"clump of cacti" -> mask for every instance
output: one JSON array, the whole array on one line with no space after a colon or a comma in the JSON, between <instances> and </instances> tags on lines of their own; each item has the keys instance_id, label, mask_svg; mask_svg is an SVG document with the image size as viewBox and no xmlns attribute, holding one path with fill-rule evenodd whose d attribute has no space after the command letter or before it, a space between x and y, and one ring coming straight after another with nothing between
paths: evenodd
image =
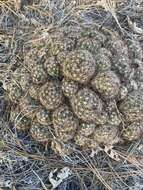
<instances>
[{"instance_id":1,"label":"clump of cacti","mask_svg":"<svg viewBox=\"0 0 143 190\"><path fill-rule=\"evenodd\" d=\"M7 85L7 92L11 105L11 120L18 130L29 132L36 141L43 143L48 143L55 152L61 155L73 153L75 147L81 149L90 149L95 148L97 144L113 145L120 142L120 139L130 142L141 137L143 133L143 91L140 87L143 82L143 70L141 65L142 59L141 53L138 55L135 44L132 45L122 39L116 34L113 36L102 31L99 31L95 28L81 27L77 27L78 32L74 32L76 28L68 27L56 29L49 33L47 41L45 40L44 52L40 53L40 49L28 51L24 64L14 70ZM134 89L134 86L129 84L137 84L137 89ZM136 75L139 71L140 75Z\"/></svg>"}]
</instances>

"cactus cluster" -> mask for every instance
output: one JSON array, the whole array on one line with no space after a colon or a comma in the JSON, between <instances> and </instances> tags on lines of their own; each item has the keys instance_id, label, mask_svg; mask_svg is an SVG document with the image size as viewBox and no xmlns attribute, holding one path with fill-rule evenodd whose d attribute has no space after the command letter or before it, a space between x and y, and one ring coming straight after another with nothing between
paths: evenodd
<instances>
[{"instance_id":1,"label":"cactus cluster","mask_svg":"<svg viewBox=\"0 0 143 190\"><path fill-rule=\"evenodd\" d=\"M120 139L130 142L139 139L143 133L143 92L141 86L143 76L142 57L138 55L135 44L131 45L131 41L129 42L122 39L116 33L114 36L109 34L105 30L99 31L93 27L82 26L77 27L68 27L53 30L49 33L47 41L45 40L44 50L39 48L30 50L26 56L23 64L14 70L7 85L7 94L11 103L11 116L10 118L17 130L21 130L30 134L34 140L44 144L48 143L55 152L61 155L70 154L77 149L88 149L95 148L97 144L113 145L120 142ZM136 88L130 84L136 84ZM138 71L141 76L137 75Z\"/></svg>"}]
</instances>

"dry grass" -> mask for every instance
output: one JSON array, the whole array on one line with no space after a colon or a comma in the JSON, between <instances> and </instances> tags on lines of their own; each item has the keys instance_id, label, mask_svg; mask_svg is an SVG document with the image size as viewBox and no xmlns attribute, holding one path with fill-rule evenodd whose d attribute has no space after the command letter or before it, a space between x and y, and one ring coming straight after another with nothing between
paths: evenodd
<instances>
[{"instance_id":1,"label":"dry grass","mask_svg":"<svg viewBox=\"0 0 143 190\"><path fill-rule=\"evenodd\" d=\"M143 149L142 140L131 145L127 145L123 147L115 147L115 153L120 157L120 162L114 161L104 152L100 152L93 158L89 157L89 153L76 151L72 157L58 157L50 150L32 140L31 137L26 134L22 134L9 127L10 123L5 121L6 116L9 111L9 107L5 105L4 97L0 86L0 115L1 119L0 126L0 188L6 187L10 189L23 190L31 190L52 189L51 185L48 180L49 172L53 169L67 166L73 171L73 175L71 179L69 179L59 186L58 190L74 189L78 188L83 190L88 189L95 190L104 189L115 190L113 189L124 190L128 189L134 181L134 186L140 183L141 188L141 180L143 180ZM0 0L0 81L4 84L9 80L7 77L11 72L13 65L21 64L31 42L37 45L46 37L47 31L54 27L58 27L70 23L75 23L79 22L88 24L93 23L99 27L107 27L109 31L115 30L121 32L124 38L125 37L129 36L138 38L141 43L143 40L142 34L138 34L130 28L127 23L127 15L131 20L133 19L140 27L143 23L143 17L141 17L143 8L143 1L133 1L128 0L124 1L99 0L97 1L91 0L87 1L81 0L73 1L63 0L53 1L47 0L31 1L28 5L28 1L16 0L12 1L8 0ZM32 37L38 35L38 38ZM137 186L135 190L139 189Z\"/></svg>"}]
</instances>

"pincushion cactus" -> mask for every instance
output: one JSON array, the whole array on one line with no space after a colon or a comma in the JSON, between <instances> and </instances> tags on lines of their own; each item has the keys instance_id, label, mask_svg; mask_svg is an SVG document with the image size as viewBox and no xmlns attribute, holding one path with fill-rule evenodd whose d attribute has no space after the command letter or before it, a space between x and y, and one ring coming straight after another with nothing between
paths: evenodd
<instances>
[{"instance_id":1,"label":"pincushion cactus","mask_svg":"<svg viewBox=\"0 0 143 190\"><path fill-rule=\"evenodd\" d=\"M76 50L71 52L70 52L66 55L65 59L61 64L62 71L64 76L72 80L76 81L80 83L87 83L89 80L93 75L95 71L95 62L91 53L88 52L90 51L82 50Z\"/></svg>"},{"instance_id":2,"label":"pincushion cactus","mask_svg":"<svg viewBox=\"0 0 143 190\"><path fill-rule=\"evenodd\" d=\"M83 123L83 121L80 125L79 133L82 135L83 135L87 137L93 134L94 131L97 126L95 123Z\"/></svg>"},{"instance_id":3,"label":"pincushion cactus","mask_svg":"<svg viewBox=\"0 0 143 190\"><path fill-rule=\"evenodd\" d=\"M97 90L101 95L102 96L105 98L114 98L118 94L120 86L120 82L119 79L114 72L110 71L105 71L103 72L99 72L92 81L91 84L92 82L92 87L96 90L97 88Z\"/></svg>"},{"instance_id":4,"label":"pincushion cactus","mask_svg":"<svg viewBox=\"0 0 143 190\"><path fill-rule=\"evenodd\" d=\"M36 84L32 85L31 85L28 90L29 94L33 99L38 100L39 98L39 93L38 92L40 91L40 87L42 86L38 85L34 85Z\"/></svg>"},{"instance_id":5,"label":"pincushion cactus","mask_svg":"<svg viewBox=\"0 0 143 190\"><path fill-rule=\"evenodd\" d=\"M65 96L70 98L70 97L74 96L77 92L79 88L79 84L77 82L70 80L69 80L65 78L62 80L62 90Z\"/></svg>"},{"instance_id":6,"label":"pincushion cactus","mask_svg":"<svg viewBox=\"0 0 143 190\"><path fill-rule=\"evenodd\" d=\"M99 126L99 127L95 129L94 133L93 137L94 135L94 140L99 143L110 145L117 143L119 141L118 132L118 128L116 126L112 126L108 124L104 124L106 125Z\"/></svg>"},{"instance_id":7,"label":"pincushion cactus","mask_svg":"<svg viewBox=\"0 0 143 190\"><path fill-rule=\"evenodd\" d=\"M46 126L42 125L37 122L35 122L31 125L30 132L32 136L35 140L40 142L43 143L48 143L51 139L52 136L48 127L49 126Z\"/></svg>"},{"instance_id":8,"label":"pincushion cactus","mask_svg":"<svg viewBox=\"0 0 143 190\"><path fill-rule=\"evenodd\" d=\"M50 57L45 61L44 65L45 67L46 72L47 70L48 75L53 76L51 77L56 77L60 76L60 68L58 63L55 57L53 56L54 57Z\"/></svg>"},{"instance_id":9,"label":"pincushion cactus","mask_svg":"<svg viewBox=\"0 0 143 190\"><path fill-rule=\"evenodd\" d=\"M42 108L37 109L36 114L36 116L37 122L41 124L42 125L50 125L52 123L51 120L50 111L46 110L47 109L40 107Z\"/></svg>"},{"instance_id":10,"label":"pincushion cactus","mask_svg":"<svg viewBox=\"0 0 143 190\"><path fill-rule=\"evenodd\" d=\"M60 127L62 132L64 130L68 131L70 130L74 130L76 129L78 125L78 121L74 114L73 113L69 108L68 106L62 106L58 108L53 112L53 123L55 127Z\"/></svg>"},{"instance_id":11,"label":"pincushion cactus","mask_svg":"<svg viewBox=\"0 0 143 190\"><path fill-rule=\"evenodd\" d=\"M11 81L8 85L8 89L7 90L9 99L13 102L15 102L19 101L20 97L21 98L23 94L22 89L19 85L20 84L15 83L17 82Z\"/></svg>"},{"instance_id":12,"label":"pincushion cactus","mask_svg":"<svg viewBox=\"0 0 143 190\"><path fill-rule=\"evenodd\" d=\"M122 135L125 140L131 141L136 140L142 137L143 135L143 125L142 121L134 121L134 122L127 126L123 131Z\"/></svg>"},{"instance_id":13,"label":"pincushion cactus","mask_svg":"<svg viewBox=\"0 0 143 190\"><path fill-rule=\"evenodd\" d=\"M95 56L95 60L96 62L97 68L99 72L102 71L110 70L111 68L111 59L112 55L110 51L108 49L104 48L99 48Z\"/></svg>"},{"instance_id":14,"label":"pincushion cactus","mask_svg":"<svg viewBox=\"0 0 143 190\"><path fill-rule=\"evenodd\" d=\"M63 96L60 82L57 80L55 80L51 81L53 80L49 81L41 87L39 95L40 100L41 104L47 108L48 109L53 110L59 106L62 102L62 100Z\"/></svg>"},{"instance_id":15,"label":"pincushion cactus","mask_svg":"<svg viewBox=\"0 0 143 190\"><path fill-rule=\"evenodd\" d=\"M101 49L102 43L101 45L100 41L97 40L92 38L87 37L83 37L85 38L82 38L79 40L77 45L80 49L87 50L92 53L94 54L100 47Z\"/></svg>"},{"instance_id":16,"label":"pincushion cactus","mask_svg":"<svg viewBox=\"0 0 143 190\"><path fill-rule=\"evenodd\" d=\"M124 116L127 122L131 122L141 120L143 119L143 95L142 91L135 91L131 93L120 103L119 108L121 112Z\"/></svg>"},{"instance_id":17,"label":"pincushion cactus","mask_svg":"<svg viewBox=\"0 0 143 190\"><path fill-rule=\"evenodd\" d=\"M76 95L72 97L71 102L72 107L75 113L78 117L80 119L86 122L96 122L97 119L99 115L102 110L102 102L98 95L93 91L87 88L82 88L84 89L79 90L77 94Z\"/></svg>"},{"instance_id":18,"label":"pincushion cactus","mask_svg":"<svg viewBox=\"0 0 143 190\"><path fill-rule=\"evenodd\" d=\"M47 78L46 71L45 73L44 69L42 65L37 65L31 69L31 72L33 83L37 84L41 84L45 82Z\"/></svg>"},{"instance_id":19,"label":"pincushion cactus","mask_svg":"<svg viewBox=\"0 0 143 190\"><path fill-rule=\"evenodd\" d=\"M19 84L23 91L27 91L28 90L30 86L31 80L30 72L24 67L20 67L18 68L14 71L12 75L12 79L17 83Z\"/></svg>"}]
</instances>

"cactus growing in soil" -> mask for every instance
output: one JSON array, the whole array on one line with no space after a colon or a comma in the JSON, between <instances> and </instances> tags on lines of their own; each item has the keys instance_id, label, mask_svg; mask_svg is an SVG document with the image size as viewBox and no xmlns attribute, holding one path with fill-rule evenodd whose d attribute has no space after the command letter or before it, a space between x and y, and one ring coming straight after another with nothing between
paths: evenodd
<instances>
[{"instance_id":1,"label":"cactus growing in soil","mask_svg":"<svg viewBox=\"0 0 143 190\"><path fill-rule=\"evenodd\" d=\"M104 34L104 29L100 30L94 27L78 26L73 27L69 27L54 29L49 34L51 40L48 39L44 41L45 46L41 49L35 47L28 52L23 64L14 70L8 82L6 93L7 93L12 106L15 106L22 117L17 124L17 130L26 131L37 141L43 143L51 142L51 147L56 153L61 155L66 154L71 154L77 145L81 150L87 148L91 149L96 147L96 143L108 145L113 145L119 142L119 138L123 138L126 141L136 140L142 136L143 108L143 91L140 87L143 82L142 77L143 70L141 64L136 69L134 61L132 61L134 53L134 46L129 45L126 41L122 39L117 35L113 36L109 34L108 37ZM128 90L132 79L137 83L137 89ZM112 109L110 102L115 102L116 106ZM142 60L136 52L136 59ZM10 117L12 121L15 121L14 117ZM139 70L141 76L137 77ZM13 109L10 113L13 114Z\"/></svg>"}]
</instances>

